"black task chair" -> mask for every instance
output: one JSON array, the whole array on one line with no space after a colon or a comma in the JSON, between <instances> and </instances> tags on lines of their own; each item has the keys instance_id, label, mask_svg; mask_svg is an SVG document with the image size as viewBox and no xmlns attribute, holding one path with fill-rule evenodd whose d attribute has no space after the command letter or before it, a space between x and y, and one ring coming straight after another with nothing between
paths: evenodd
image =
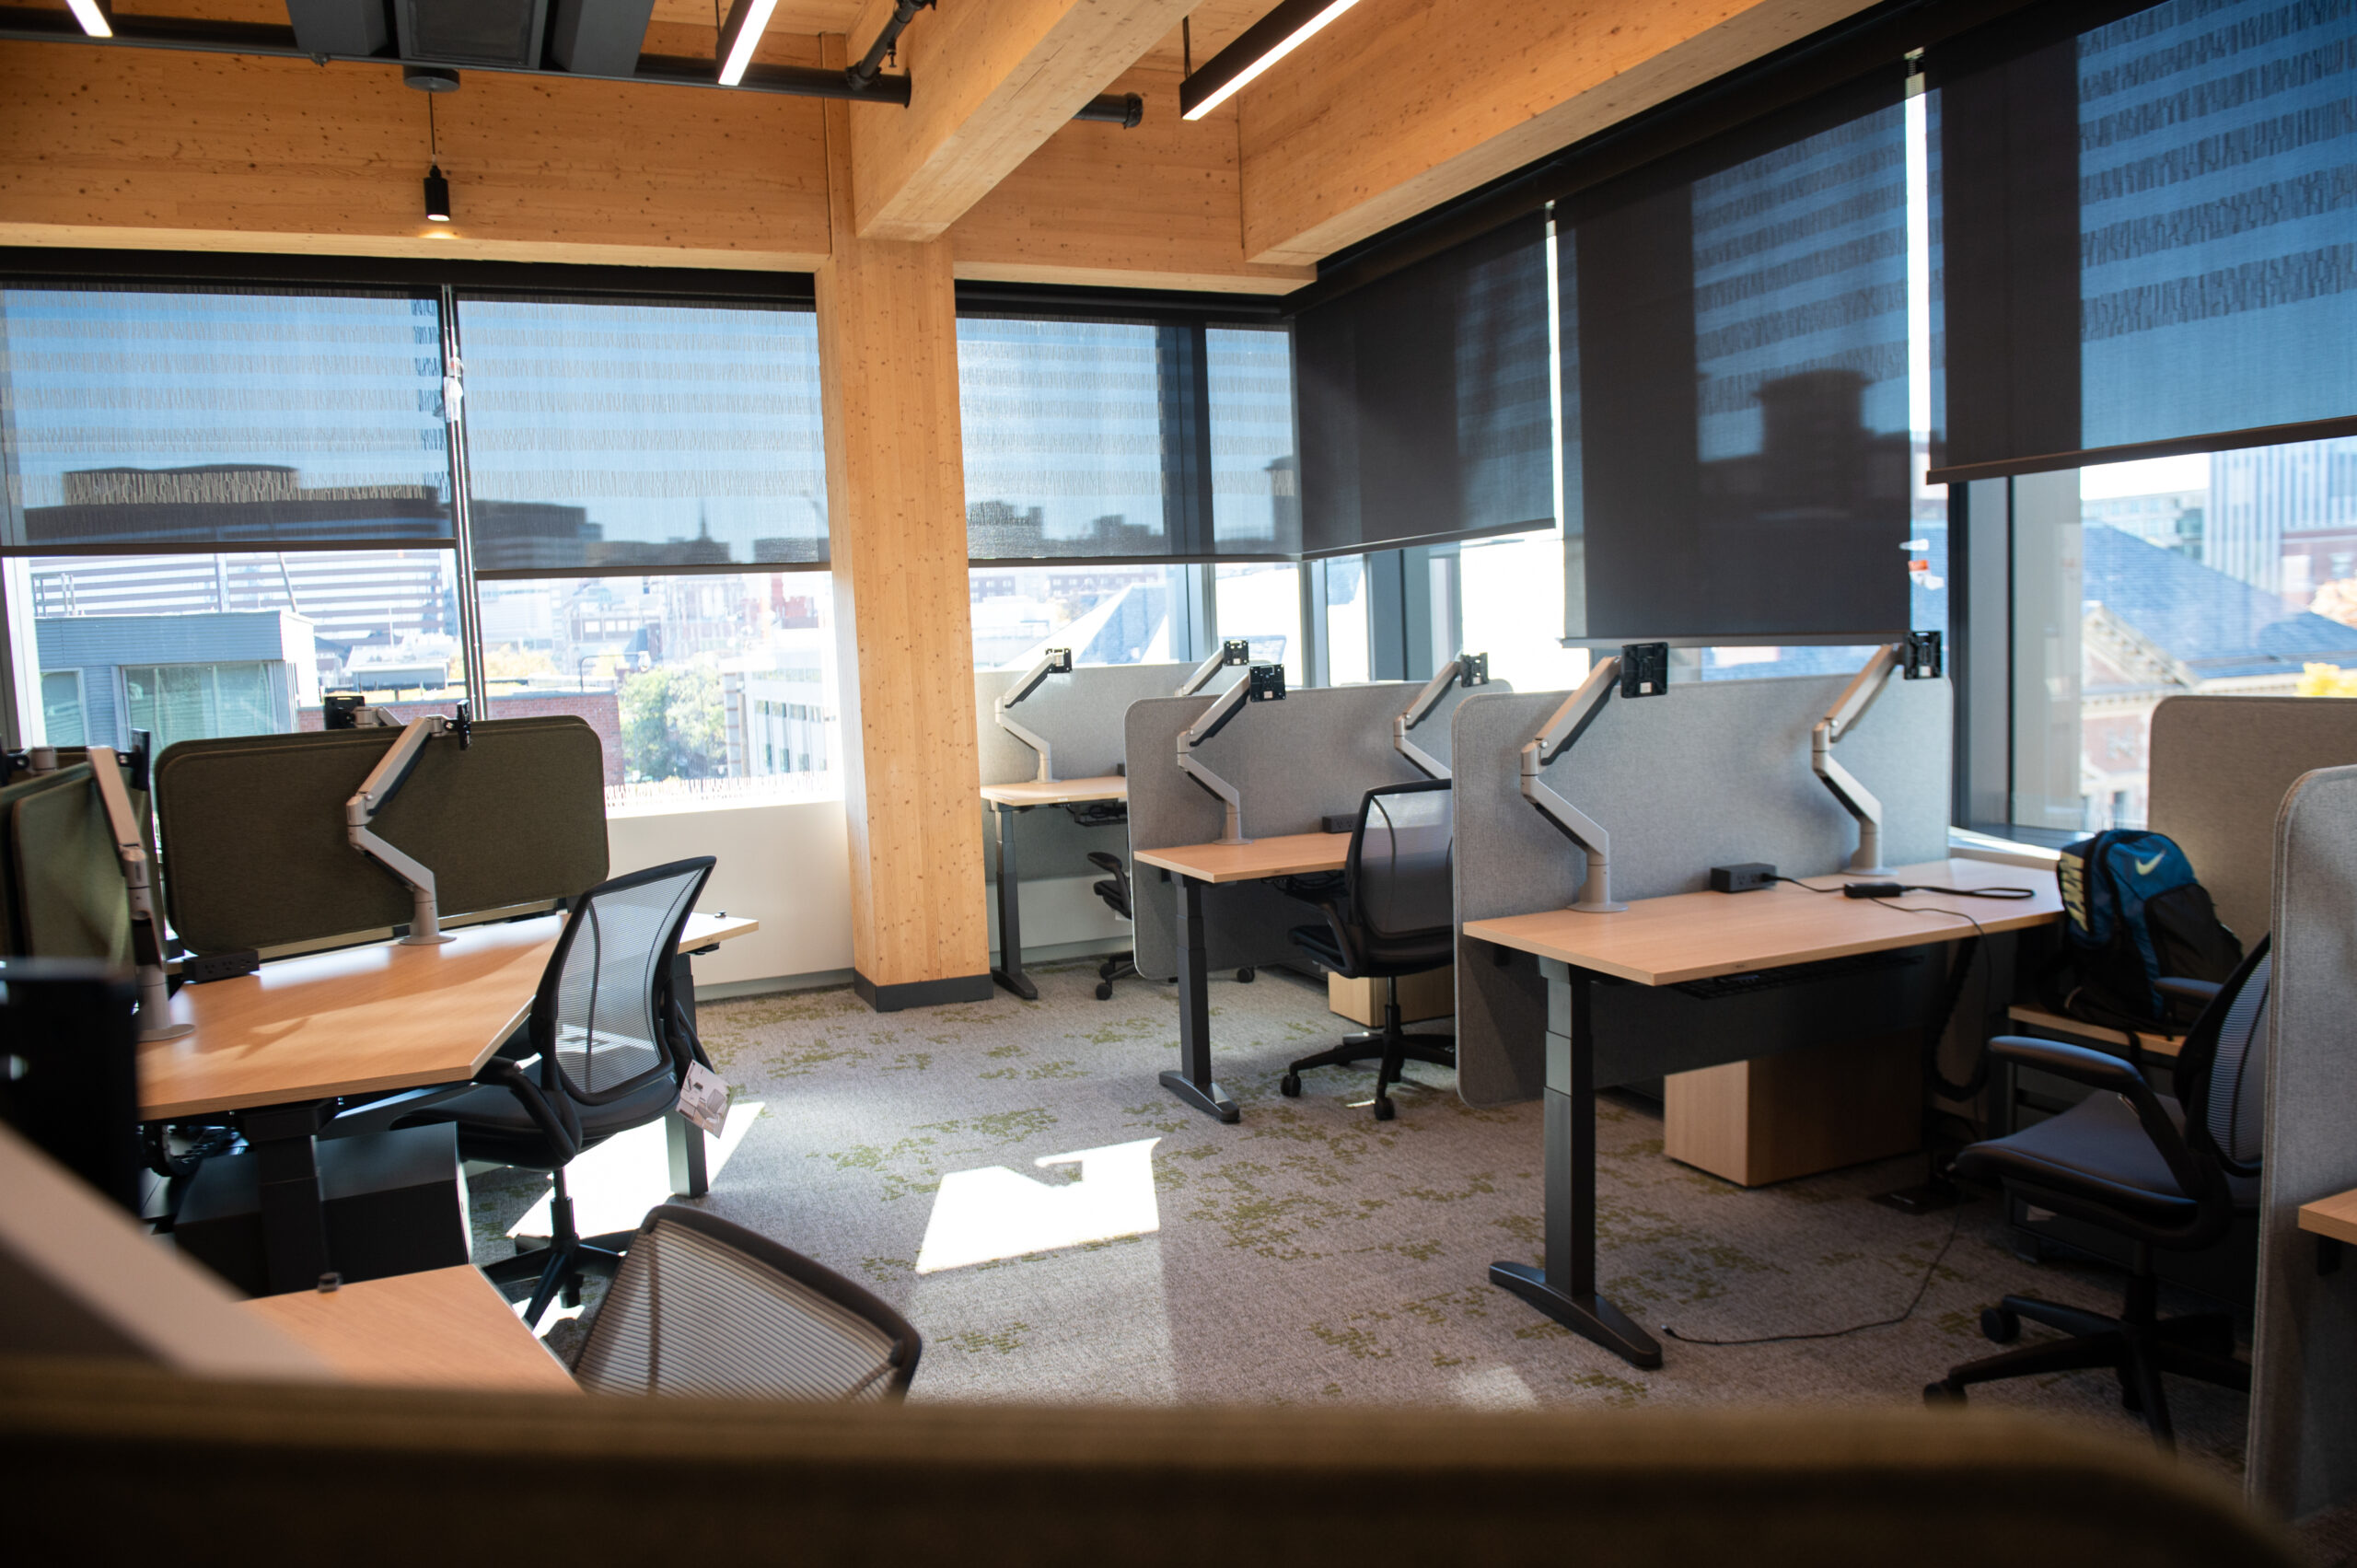
<instances>
[{"instance_id":1,"label":"black task chair","mask_svg":"<svg viewBox=\"0 0 2357 1568\"><path fill-rule=\"evenodd\" d=\"M923 1348L920 1335L901 1316L860 1285L758 1233L699 1210L663 1204L645 1216L612 1283L589 1317L573 1364L575 1379L592 1392L715 1396L837 1401L900 1400L915 1373Z\"/></svg>"},{"instance_id":2,"label":"black task chair","mask_svg":"<svg viewBox=\"0 0 2357 1568\"><path fill-rule=\"evenodd\" d=\"M1122 858L1109 852L1090 852L1086 859L1109 875L1093 884L1093 891L1121 919L1134 922L1128 867ZM1134 950L1111 955L1098 966L1099 981L1094 993L1098 1001L1111 999L1113 982L1119 979L1137 976Z\"/></svg>"},{"instance_id":3,"label":"black task chair","mask_svg":"<svg viewBox=\"0 0 2357 1568\"><path fill-rule=\"evenodd\" d=\"M567 917L518 1041L487 1063L474 1088L401 1118L395 1126L455 1123L461 1157L553 1172L552 1237L548 1248L499 1260L484 1271L502 1287L532 1285L525 1320L534 1325L561 1290L569 1305L577 1305L584 1273L613 1274L632 1233L584 1237L576 1230L563 1167L577 1155L618 1133L656 1121L675 1106L689 1066L704 1057L672 983L673 959L681 933L716 862L701 856L614 878L579 897Z\"/></svg>"},{"instance_id":4,"label":"black task chair","mask_svg":"<svg viewBox=\"0 0 2357 1568\"><path fill-rule=\"evenodd\" d=\"M1960 1401L1971 1383L2105 1367L2117 1373L2126 1407L2140 1411L2151 1434L2165 1447L2174 1440L2160 1375L2170 1373L2247 1392L2250 1367L2232 1355L2234 1318L2223 1311L2162 1319L2156 1314L2154 1249L2195 1252L2219 1243L2236 1217L2258 1209L2267 1055L2268 945L2263 939L2223 986L2162 981L2189 999L2209 998L2177 1060L2178 1100L2155 1093L2130 1062L2095 1050L2040 1040L2001 1036L1990 1044L2000 1058L2077 1081L2097 1092L2061 1114L2007 1137L1968 1145L1957 1158L1958 1175L1996 1183L2031 1203L2122 1235L2132 1243L2132 1266L2122 1312L2118 1318L2027 1297L2009 1296L1981 1314L1981 1330L1995 1343L2014 1342L2025 1318L2071 1336L1961 1365L1925 1389L1926 1402Z\"/></svg>"},{"instance_id":5,"label":"black task chair","mask_svg":"<svg viewBox=\"0 0 2357 1568\"><path fill-rule=\"evenodd\" d=\"M1290 1063L1279 1086L1288 1098L1301 1094L1301 1073L1309 1069L1380 1059L1373 1109L1376 1120L1390 1121L1396 1113L1387 1091L1408 1060L1455 1067L1454 1035L1406 1035L1401 1027L1397 978L1454 962L1455 940L1452 884L1453 796L1448 780L1409 783L1368 790L1362 802L1339 889L1312 899L1326 915L1326 924L1295 928L1291 938L1327 969L1352 979L1372 978L1387 981L1383 1028L1346 1038L1338 1047Z\"/></svg>"}]
</instances>

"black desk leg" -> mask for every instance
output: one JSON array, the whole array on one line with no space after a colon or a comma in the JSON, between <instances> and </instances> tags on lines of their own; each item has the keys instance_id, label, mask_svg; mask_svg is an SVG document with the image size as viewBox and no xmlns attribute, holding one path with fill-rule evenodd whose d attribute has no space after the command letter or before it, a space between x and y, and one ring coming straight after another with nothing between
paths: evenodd
<instances>
[{"instance_id":1,"label":"black desk leg","mask_svg":"<svg viewBox=\"0 0 2357 1568\"><path fill-rule=\"evenodd\" d=\"M1510 1262L1492 1263L1490 1282L1518 1295L1550 1318L1645 1370L1663 1365L1660 1345L1596 1289L1596 1152L1591 973L1554 960L1542 960L1550 993L1544 1104L1545 1268Z\"/></svg>"},{"instance_id":2,"label":"black desk leg","mask_svg":"<svg viewBox=\"0 0 2357 1568\"><path fill-rule=\"evenodd\" d=\"M706 1142L702 1130L674 1109L664 1116L671 1191L678 1196L699 1199L709 1192ZM673 992L691 1028L696 1025L695 1002L691 958L686 953L674 956L672 972Z\"/></svg>"},{"instance_id":3,"label":"black desk leg","mask_svg":"<svg viewBox=\"0 0 2357 1568\"><path fill-rule=\"evenodd\" d=\"M331 1269L315 1136L323 1121L323 1106L308 1102L248 1110L240 1116L240 1127L256 1157L267 1280L272 1295L316 1289L322 1274Z\"/></svg>"},{"instance_id":4,"label":"black desk leg","mask_svg":"<svg viewBox=\"0 0 2357 1568\"><path fill-rule=\"evenodd\" d=\"M995 981L1026 1000L1037 1000L1038 991L1023 970L1019 908L1019 885L1013 827L1018 807L993 802L998 850L997 889L1001 964L991 971Z\"/></svg>"},{"instance_id":5,"label":"black desk leg","mask_svg":"<svg viewBox=\"0 0 2357 1568\"><path fill-rule=\"evenodd\" d=\"M1211 1066L1206 945L1201 899L1207 885L1174 873L1178 920L1177 962L1180 1005L1180 1070L1162 1072L1159 1082L1187 1104L1228 1124L1240 1121L1239 1108L1213 1079Z\"/></svg>"}]
</instances>

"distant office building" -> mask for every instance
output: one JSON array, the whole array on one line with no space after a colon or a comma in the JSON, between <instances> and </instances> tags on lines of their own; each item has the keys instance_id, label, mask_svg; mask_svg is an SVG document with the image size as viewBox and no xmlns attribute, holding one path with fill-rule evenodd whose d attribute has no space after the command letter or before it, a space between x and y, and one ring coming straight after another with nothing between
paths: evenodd
<instances>
[{"instance_id":1,"label":"distant office building","mask_svg":"<svg viewBox=\"0 0 2357 1568\"><path fill-rule=\"evenodd\" d=\"M2085 525L2109 528L2159 548L2201 561L2209 493L2205 490L2189 490L2082 500L2081 517Z\"/></svg>"},{"instance_id":2,"label":"distant office building","mask_svg":"<svg viewBox=\"0 0 2357 1568\"><path fill-rule=\"evenodd\" d=\"M300 705L319 703L318 659L308 621L279 610L184 614L39 617L35 621L47 737L52 744L128 745L132 729L148 730L157 750L183 739L291 731Z\"/></svg>"},{"instance_id":3,"label":"distant office building","mask_svg":"<svg viewBox=\"0 0 2357 1568\"><path fill-rule=\"evenodd\" d=\"M2357 568L2357 437L2222 452L2211 457L2209 516L2201 557L2203 563L2270 593L2286 594L2304 605L2317 587L2350 574L2332 570L2335 557Z\"/></svg>"}]
</instances>

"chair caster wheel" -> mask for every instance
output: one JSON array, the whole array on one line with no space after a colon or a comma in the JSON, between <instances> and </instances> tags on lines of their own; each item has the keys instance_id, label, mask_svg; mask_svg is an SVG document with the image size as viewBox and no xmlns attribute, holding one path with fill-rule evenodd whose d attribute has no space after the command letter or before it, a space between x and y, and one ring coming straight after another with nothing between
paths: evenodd
<instances>
[{"instance_id":1,"label":"chair caster wheel","mask_svg":"<svg viewBox=\"0 0 2357 1568\"><path fill-rule=\"evenodd\" d=\"M1255 970L1250 967L1240 968L1237 972L1236 979L1240 983L1251 983L1255 977Z\"/></svg>"},{"instance_id":2,"label":"chair caster wheel","mask_svg":"<svg viewBox=\"0 0 2357 1568\"><path fill-rule=\"evenodd\" d=\"M1288 1098L1298 1098L1302 1092L1302 1081L1299 1074L1288 1072L1281 1078L1279 1086L1282 1094Z\"/></svg>"},{"instance_id":3,"label":"chair caster wheel","mask_svg":"<svg viewBox=\"0 0 2357 1568\"><path fill-rule=\"evenodd\" d=\"M1101 981L1094 988L1096 999L1102 1001L1110 1000L1112 993L1112 988L1109 981Z\"/></svg>"},{"instance_id":4,"label":"chair caster wheel","mask_svg":"<svg viewBox=\"0 0 2357 1568\"><path fill-rule=\"evenodd\" d=\"M1380 1121L1390 1121L1396 1117L1396 1108L1388 1098L1377 1098L1374 1105L1375 1118Z\"/></svg>"},{"instance_id":5,"label":"chair caster wheel","mask_svg":"<svg viewBox=\"0 0 2357 1568\"><path fill-rule=\"evenodd\" d=\"M2020 1319L2015 1312L2002 1307L1993 1307L1982 1310L1980 1319L1980 1328L1984 1337L1993 1343L2009 1344L2018 1339L2021 1330Z\"/></svg>"},{"instance_id":6,"label":"chair caster wheel","mask_svg":"<svg viewBox=\"0 0 2357 1568\"><path fill-rule=\"evenodd\" d=\"M1925 1405L1934 1407L1946 1404L1962 1405L1967 1401L1964 1388L1950 1386L1946 1381L1943 1380L1925 1385L1923 1395Z\"/></svg>"}]
</instances>

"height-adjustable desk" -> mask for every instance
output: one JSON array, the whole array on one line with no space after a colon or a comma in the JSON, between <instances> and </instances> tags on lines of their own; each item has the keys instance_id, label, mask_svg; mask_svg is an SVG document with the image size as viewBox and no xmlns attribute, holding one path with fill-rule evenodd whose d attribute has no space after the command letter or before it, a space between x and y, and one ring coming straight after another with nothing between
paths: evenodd
<instances>
[{"instance_id":1,"label":"height-adjustable desk","mask_svg":"<svg viewBox=\"0 0 2357 1568\"><path fill-rule=\"evenodd\" d=\"M142 1120L159 1122L233 1111L258 1160L270 1281L273 1291L309 1289L330 1267L314 1139L339 1098L468 1081L527 1016L563 926L563 916L460 928L441 947L378 943L272 962L254 973L185 988L172 999L172 1021L193 1028L181 1038L141 1042L138 1059ZM678 946L683 955L753 932L753 919L691 915Z\"/></svg>"},{"instance_id":2,"label":"height-adjustable desk","mask_svg":"<svg viewBox=\"0 0 2357 1568\"><path fill-rule=\"evenodd\" d=\"M2049 923L2061 918L2060 892L2051 879L2013 866L1955 859L1897 868L1890 880L1970 889L2029 886L2034 897L2010 901L1910 892L1893 902L1954 915L1950 920L1785 885L1742 894L1692 893L1633 901L1619 913L1589 913L1565 910L1466 923L1470 938L1536 955L1548 983L1545 1063L1544 1265L1495 1262L1489 1277L1557 1321L1644 1369L1661 1365L1661 1346L1596 1289L1595 1069L1591 988L1599 976L1655 987L1960 939L1982 931L1993 934ZM1813 887L1837 889L1850 876L1810 878Z\"/></svg>"},{"instance_id":3,"label":"height-adjustable desk","mask_svg":"<svg viewBox=\"0 0 2357 1568\"><path fill-rule=\"evenodd\" d=\"M1135 861L1170 872L1176 893L1178 938L1176 950L1180 999L1180 1069L1161 1073L1159 1082L1185 1102L1225 1123L1240 1121L1240 1110L1213 1080L1210 1065L1208 957L1202 903L1202 889L1211 886L1341 870L1345 865L1352 835L1318 832L1258 839L1242 844L1208 843L1132 852Z\"/></svg>"},{"instance_id":4,"label":"height-adjustable desk","mask_svg":"<svg viewBox=\"0 0 2357 1568\"><path fill-rule=\"evenodd\" d=\"M1043 806L1080 805L1094 802L1126 802L1129 782L1122 776L1109 775L1075 780L1033 781L981 786L981 797L993 807L998 852L998 898L1001 963L993 971L993 979L1026 1000L1037 1000L1037 987L1023 972L1017 865L1013 826L1016 816Z\"/></svg>"}]
</instances>

